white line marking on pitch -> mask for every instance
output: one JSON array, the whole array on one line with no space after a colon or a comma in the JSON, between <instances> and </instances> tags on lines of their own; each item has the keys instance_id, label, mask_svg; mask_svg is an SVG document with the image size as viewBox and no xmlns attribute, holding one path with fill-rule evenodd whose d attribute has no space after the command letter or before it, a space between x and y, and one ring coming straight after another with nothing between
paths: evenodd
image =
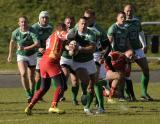
<instances>
[{"instance_id":1,"label":"white line marking on pitch","mask_svg":"<svg viewBox=\"0 0 160 124\"><path fill-rule=\"evenodd\" d=\"M12 119L0 120L0 122L10 122L23 121L27 121L32 119L27 118L29 119Z\"/></svg>"}]
</instances>

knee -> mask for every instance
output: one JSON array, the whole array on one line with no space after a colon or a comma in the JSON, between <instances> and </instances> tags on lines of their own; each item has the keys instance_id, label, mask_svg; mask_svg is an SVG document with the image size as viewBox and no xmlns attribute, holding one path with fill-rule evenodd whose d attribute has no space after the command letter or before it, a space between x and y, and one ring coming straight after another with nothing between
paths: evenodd
<instances>
[{"instance_id":1,"label":"knee","mask_svg":"<svg viewBox=\"0 0 160 124\"><path fill-rule=\"evenodd\" d=\"M21 79L22 78L27 78L27 72L25 70L24 72L20 72Z\"/></svg>"}]
</instances>

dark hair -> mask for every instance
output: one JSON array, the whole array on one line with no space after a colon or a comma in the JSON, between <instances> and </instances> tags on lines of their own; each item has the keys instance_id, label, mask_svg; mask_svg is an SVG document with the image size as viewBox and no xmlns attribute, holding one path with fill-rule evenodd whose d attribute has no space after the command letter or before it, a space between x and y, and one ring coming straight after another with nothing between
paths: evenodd
<instances>
[{"instance_id":1,"label":"dark hair","mask_svg":"<svg viewBox=\"0 0 160 124\"><path fill-rule=\"evenodd\" d=\"M85 13L92 15L90 16L95 16L95 11L92 9L89 9L85 10Z\"/></svg>"},{"instance_id":2,"label":"dark hair","mask_svg":"<svg viewBox=\"0 0 160 124\"><path fill-rule=\"evenodd\" d=\"M67 18L72 20L75 21L75 20L74 16L66 16L65 20L66 18L67 20Z\"/></svg>"},{"instance_id":3,"label":"dark hair","mask_svg":"<svg viewBox=\"0 0 160 124\"><path fill-rule=\"evenodd\" d=\"M117 17L121 14L126 15L124 11L120 11L117 13Z\"/></svg>"},{"instance_id":4,"label":"dark hair","mask_svg":"<svg viewBox=\"0 0 160 124\"><path fill-rule=\"evenodd\" d=\"M83 16L79 18L79 20L82 19L87 21L88 18L84 16Z\"/></svg>"},{"instance_id":5,"label":"dark hair","mask_svg":"<svg viewBox=\"0 0 160 124\"><path fill-rule=\"evenodd\" d=\"M62 31L66 31L67 29L66 30L66 25L63 23L59 23L55 26L55 30Z\"/></svg>"}]
</instances>

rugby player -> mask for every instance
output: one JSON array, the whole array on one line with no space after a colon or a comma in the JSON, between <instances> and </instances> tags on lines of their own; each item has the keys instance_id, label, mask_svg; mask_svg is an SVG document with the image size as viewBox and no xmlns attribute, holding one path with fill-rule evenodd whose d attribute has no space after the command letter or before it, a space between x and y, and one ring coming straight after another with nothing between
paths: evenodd
<instances>
[{"instance_id":1,"label":"rugby player","mask_svg":"<svg viewBox=\"0 0 160 124\"><path fill-rule=\"evenodd\" d=\"M17 45L17 49L18 48L16 53L17 55L17 61L18 67L20 74L21 78L21 82L26 93L27 97L27 100L29 103L33 95L34 91L35 82L34 77L36 61L36 48L37 48L39 43L38 38L38 37L35 32L33 28L29 27L28 22L28 21L27 17L23 16L20 16L18 22L19 28L12 32L12 34L9 47L8 62L11 62L12 60L12 56L14 47Z\"/></svg>"}]
</instances>

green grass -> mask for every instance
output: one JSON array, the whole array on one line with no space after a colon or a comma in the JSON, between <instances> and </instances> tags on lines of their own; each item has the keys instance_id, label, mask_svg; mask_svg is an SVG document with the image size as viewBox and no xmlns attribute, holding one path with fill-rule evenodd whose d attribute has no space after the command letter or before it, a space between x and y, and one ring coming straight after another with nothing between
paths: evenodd
<instances>
[{"instance_id":1,"label":"green grass","mask_svg":"<svg viewBox=\"0 0 160 124\"><path fill-rule=\"evenodd\" d=\"M49 91L44 98L47 102L45 103L39 103L34 107L32 116L26 116L24 113L24 109L27 105L24 95L24 92L22 88L0 88L1 99L0 100L0 123L5 124L55 124L90 124L129 124L127 123L134 124L158 124L160 120L160 103L159 101L160 97L159 93L160 85L159 83L153 83L149 85L149 93L157 100L153 102L130 102L118 103L113 105L105 103L106 114L97 116L86 116L83 112L83 106L81 105L77 106L73 106L71 103L70 89L66 92L65 96L67 100L64 102L59 103L59 107L64 109L66 110L66 114L61 115L53 114L48 114L48 109L50 106L50 102L52 98L52 89L49 90ZM138 84L134 84L134 86L137 98L139 99L140 93L140 85ZM92 109L96 110L96 108L92 105ZM78 97L78 98L79 100L81 92Z\"/></svg>"}]
</instances>

